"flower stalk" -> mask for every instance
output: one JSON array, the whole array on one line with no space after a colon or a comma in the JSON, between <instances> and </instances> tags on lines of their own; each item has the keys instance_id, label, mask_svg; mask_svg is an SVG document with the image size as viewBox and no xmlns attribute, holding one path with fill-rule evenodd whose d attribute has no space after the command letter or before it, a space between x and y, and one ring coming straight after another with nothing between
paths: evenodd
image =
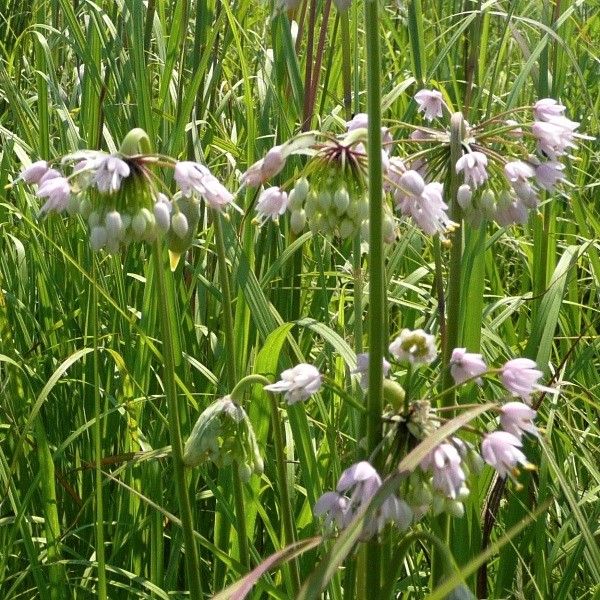
<instances>
[{"instance_id":1,"label":"flower stalk","mask_svg":"<svg viewBox=\"0 0 600 600\"><path fill-rule=\"evenodd\" d=\"M461 277L462 267L463 239L463 229L462 210L456 199L458 188L461 182L455 166L462 155L462 142L465 127L462 113L458 112L453 114L451 118L450 139L450 164L449 173L448 204L450 208L450 219L459 225L451 236L452 244L450 254L450 262L449 266L447 306L443 352L443 364L444 368L443 385L444 394L441 399L441 406L452 406L456 401L453 381L450 369L450 363L453 350L459 346L460 324Z\"/></svg>"},{"instance_id":2,"label":"flower stalk","mask_svg":"<svg viewBox=\"0 0 600 600\"><path fill-rule=\"evenodd\" d=\"M187 581L191 597L201 598L203 594L197 545L194 536L194 522L187 488L183 456L183 448L180 415L175 378L175 371L177 363L175 351L175 339L176 325L173 319L173 308L168 300L173 301L173 294L168 292L173 282L167 282L167 276L172 277L162 241L158 237L153 245L153 265L157 290L159 318L161 330L163 359L163 382L168 408L169 435L172 448L172 457L174 476L184 540ZM129 132L123 141L120 150L125 155L150 154L152 150L149 137L143 129L136 128Z\"/></svg>"},{"instance_id":3,"label":"flower stalk","mask_svg":"<svg viewBox=\"0 0 600 600\"><path fill-rule=\"evenodd\" d=\"M180 511L180 515L184 539L187 580L191 597L196 598L201 598L203 593L200 575L200 569L197 546L194 537L194 528L192 511L187 489L183 458L183 448L179 410L175 378L175 359L174 344L172 310L167 299L172 296L168 293L166 277L172 275L164 254L162 241L158 240L154 244L153 253L159 312L159 318L161 326L163 358L164 366L163 372L165 393L167 401L169 417L169 433L171 442L174 476Z\"/></svg>"},{"instance_id":4,"label":"flower stalk","mask_svg":"<svg viewBox=\"0 0 600 600\"><path fill-rule=\"evenodd\" d=\"M387 334L381 324L385 322L384 269L383 242L382 161L380 62L379 23L379 6L377 0L365 0L365 21L367 85L368 143L369 245L369 265L370 281L369 304L369 349L370 353L368 377L369 390L366 415L367 423L367 451L369 455L379 446L382 440L383 382L383 369L384 345ZM381 576L381 548L375 540L369 543L366 550L366 563L369 567L366 578L366 592L371 593L380 590Z\"/></svg>"},{"instance_id":5,"label":"flower stalk","mask_svg":"<svg viewBox=\"0 0 600 600\"><path fill-rule=\"evenodd\" d=\"M214 226L217 249L217 257L221 290L223 298L222 307L224 327L226 353L227 357L226 365L229 387L234 386L237 379L235 349L234 324L231 308L231 290L230 290L225 246L222 225L221 215L215 213ZM250 566L250 562L243 493L243 487L237 463L234 463L232 470L234 498L240 562L248 570Z\"/></svg>"},{"instance_id":6,"label":"flower stalk","mask_svg":"<svg viewBox=\"0 0 600 600\"><path fill-rule=\"evenodd\" d=\"M95 465L94 482L95 487L96 545L96 551L98 579L98 588L97 592L99 600L107 600L107 589L104 544L104 527L101 460L102 454L101 407L99 365L98 312L98 296L97 265L95 256L92 256L93 269L92 294L92 318L93 340L94 406L94 427L93 431L94 443L94 461Z\"/></svg>"}]
</instances>

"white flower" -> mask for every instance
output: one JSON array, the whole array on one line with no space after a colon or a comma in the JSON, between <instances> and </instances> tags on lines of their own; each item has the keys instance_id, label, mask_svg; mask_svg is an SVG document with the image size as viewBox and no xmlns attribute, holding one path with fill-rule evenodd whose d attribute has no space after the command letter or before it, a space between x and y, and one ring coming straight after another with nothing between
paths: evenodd
<instances>
[{"instance_id":1,"label":"white flower","mask_svg":"<svg viewBox=\"0 0 600 600\"><path fill-rule=\"evenodd\" d=\"M433 474L432 484L434 488L440 491L446 496L454 500L458 498L463 492L464 484L466 476L461 466L461 457L455 446L446 441L435 448L421 461L420 465L423 470L430 470Z\"/></svg>"},{"instance_id":2,"label":"white flower","mask_svg":"<svg viewBox=\"0 0 600 600\"><path fill-rule=\"evenodd\" d=\"M407 361L413 364L428 364L435 360L437 353L435 346L435 338L421 329L413 330L403 329L398 337L389 345L389 351L398 361Z\"/></svg>"},{"instance_id":3,"label":"white flower","mask_svg":"<svg viewBox=\"0 0 600 600\"><path fill-rule=\"evenodd\" d=\"M523 204L529 208L536 208L539 200L536 192L528 181L533 177L535 173L533 167L521 160L506 163L504 169L505 174L508 180L511 184L516 194Z\"/></svg>"},{"instance_id":4,"label":"white flower","mask_svg":"<svg viewBox=\"0 0 600 600\"><path fill-rule=\"evenodd\" d=\"M356 505L361 505L370 501L378 490L382 483L381 479L374 467L367 461L361 461L344 470L340 477L336 490L340 493L353 489L351 500L351 504Z\"/></svg>"},{"instance_id":5,"label":"white flower","mask_svg":"<svg viewBox=\"0 0 600 600\"><path fill-rule=\"evenodd\" d=\"M44 160L40 160L33 163L22 171L18 179L22 180L29 184L36 183L34 184L39 184L41 179L45 176L49 169L48 163Z\"/></svg>"},{"instance_id":6,"label":"white flower","mask_svg":"<svg viewBox=\"0 0 600 600\"><path fill-rule=\"evenodd\" d=\"M539 437L538 429L533 422L537 414L535 410L520 402L510 402L505 404L501 407L500 424L502 429L520 439L523 433L527 432Z\"/></svg>"},{"instance_id":7,"label":"white flower","mask_svg":"<svg viewBox=\"0 0 600 600\"><path fill-rule=\"evenodd\" d=\"M479 376L486 372L487 367L480 354L466 352L466 348L455 348L452 353L450 363L451 374L456 384L460 384L469 379L476 378L475 381L481 383L481 379Z\"/></svg>"},{"instance_id":8,"label":"white flower","mask_svg":"<svg viewBox=\"0 0 600 600\"><path fill-rule=\"evenodd\" d=\"M564 116L565 111L565 107L552 98L545 98L539 100L534 104L533 109L535 119L541 121L552 121L559 117Z\"/></svg>"},{"instance_id":9,"label":"white flower","mask_svg":"<svg viewBox=\"0 0 600 600\"><path fill-rule=\"evenodd\" d=\"M359 129L364 129L368 128L368 113L357 113L351 120L346 122L347 131L349 132ZM387 127L381 127L381 136L383 145L386 147L392 143L393 139L391 133ZM357 146L357 150L366 153L366 149L362 143ZM382 155L382 159L384 163L388 160L387 151L386 156Z\"/></svg>"},{"instance_id":10,"label":"white flower","mask_svg":"<svg viewBox=\"0 0 600 600\"><path fill-rule=\"evenodd\" d=\"M402 160L399 157L393 156L389 158L387 168L384 175L383 187L386 192L394 193L399 185L400 179L403 174L407 170Z\"/></svg>"},{"instance_id":11,"label":"white flower","mask_svg":"<svg viewBox=\"0 0 600 600\"><path fill-rule=\"evenodd\" d=\"M512 184L519 181L525 181L534 176L534 172L531 166L524 162L519 160L505 163L504 170L505 174L510 183Z\"/></svg>"},{"instance_id":12,"label":"white flower","mask_svg":"<svg viewBox=\"0 0 600 600\"><path fill-rule=\"evenodd\" d=\"M532 132L538 141L538 149L551 160L555 160L560 156L565 154L568 148L576 148L574 141L576 135L574 132L580 124L571 121L565 117L561 117L549 122L544 122L540 121L536 122L532 125Z\"/></svg>"},{"instance_id":13,"label":"white flower","mask_svg":"<svg viewBox=\"0 0 600 600\"><path fill-rule=\"evenodd\" d=\"M489 434L485 435L482 444L482 455L485 461L497 471L500 477L504 478L508 475L512 477L517 473L516 468L518 464L523 464L527 469L531 466L523 452L519 449L522 445L521 441L516 437L510 433L503 431L497 431Z\"/></svg>"},{"instance_id":14,"label":"white flower","mask_svg":"<svg viewBox=\"0 0 600 600\"><path fill-rule=\"evenodd\" d=\"M279 187L271 187L262 191L256 204L257 218L258 222L262 224L270 218L274 221L287 210L288 198L287 193L282 191Z\"/></svg>"},{"instance_id":15,"label":"white flower","mask_svg":"<svg viewBox=\"0 0 600 600\"><path fill-rule=\"evenodd\" d=\"M233 201L233 196L204 165L196 162L187 161L183 161L176 164L174 172L174 177L184 196L189 197L195 192L204 198L211 208L216 210L220 210L225 206Z\"/></svg>"},{"instance_id":16,"label":"white flower","mask_svg":"<svg viewBox=\"0 0 600 600\"><path fill-rule=\"evenodd\" d=\"M281 380L273 384L264 386L264 390L280 393L285 392L285 398L289 405L307 399L321 389L322 381L322 377L318 370L313 365L302 363L292 368L286 370L281 373Z\"/></svg>"},{"instance_id":17,"label":"white flower","mask_svg":"<svg viewBox=\"0 0 600 600\"><path fill-rule=\"evenodd\" d=\"M442 234L447 231L453 229L456 225L448 216L446 212L448 208L447 204L443 200L443 185L438 182L432 182L427 184L421 195L417 204L413 205L413 210L411 215L415 221L426 234L431 235L438 233Z\"/></svg>"},{"instance_id":18,"label":"white flower","mask_svg":"<svg viewBox=\"0 0 600 600\"><path fill-rule=\"evenodd\" d=\"M420 196L423 192L425 188L425 183L421 175L417 172L413 170L406 171L400 176L398 186L402 191L408 195L415 196Z\"/></svg>"},{"instance_id":19,"label":"white flower","mask_svg":"<svg viewBox=\"0 0 600 600\"><path fill-rule=\"evenodd\" d=\"M464 172L464 178L465 182L475 188L484 183L488 178L488 174L486 169L488 162L487 156L483 153L478 151L474 151L466 153L456 162L456 173Z\"/></svg>"},{"instance_id":20,"label":"white flower","mask_svg":"<svg viewBox=\"0 0 600 600\"><path fill-rule=\"evenodd\" d=\"M416 93L414 97L419 106L419 112L424 112L424 118L430 121L437 117L441 117L443 114L442 108L443 102L443 98L440 91L423 89Z\"/></svg>"},{"instance_id":21,"label":"white flower","mask_svg":"<svg viewBox=\"0 0 600 600\"><path fill-rule=\"evenodd\" d=\"M59 176L54 176L41 182L36 194L40 198L48 198L40 210L40 215L49 212L62 212L67 208L71 192L70 186L68 181L65 177Z\"/></svg>"},{"instance_id":22,"label":"white flower","mask_svg":"<svg viewBox=\"0 0 600 600\"><path fill-rule=\"evenodd\" d=\"M516 358L508 361L502 368L500 376L504 386L509 392L515 396L519 396L525 402L529 402L531 394L539 388L537 382L543 375L542 371L538 370L536 363L532 360L525 358Z\"/></svg>"},{"instance_id":23,"label":"white flower","mask_svg":"<svg viewBox=\"0 0 600 600\"><path fill-rule=\"evenodd\" d=\"M368 128L368 117L367 113L356 113L351 120L346 122L347 131L352 131L361 128Z\"/></svg>"},{"instance_id":24,"label":"white flower","mask_svg":"<svg viewBox=\"0 0 600 600\"><path fill-rule=\"evenodd\" d=\"M565 178L562 172L565 168L563 164L557 161L546 161L548 162L541 163L535 166L535 177L538 184L541 188L549 191L553 191L557 183L561 181L565 181Z\"/></svg>"},{"instance_id":25,"label":"white flower","mask_svg":"<svg viewBox=\"0 0 600 600\"><path fill-rule=\"evenodd\" d=\"M340 529L344 528L346 521L346 516L348 508L348 499L339 493L330 491L323 494L317 501L313 509L313 514L317 517L324 516L324 527L326 531L332 530L334 524Z\"/></svg>"},{"instance_id":26,"label":"white flower","mask_svg":"<svg viewBox=\"0 0 600 600\"><path fill-rule=\"evenodd\" d=\"M411 216L424 233L431 235L438 233L442 234L450 229L455 225L449 218L446 212L448 207L443 200L443 185L437 182L426 184L420 174L414 170L407 170L396 179L397 187L394 193L394 197L397 207L404 215Z\"/></svg>"},{"instance_id":27,"label":"white flower","mask_svg":"<svg viewBox=\"0 0 600 600\"><path fill-rule=\"evenodd\" d=\"M130 175L130 167L125 161L114 155L105 155L92 163L88 163L88 167L95 170L95 172L92 178L92 182L101 193L108 193L112 194L120 189L121 180Z\"/></svg>"},{"instance_id":28,"label":"white flower","mask_svg":"<svg viewBox=\"0 0 600 600\"><path fill-rule=\"evenodd\" d=\"M174 171L174 178L184 196L189 198L194 190L201 194L204 192L204 186L202 182L204 176L210 173L208 169L202 164L190 161L181 161L176 164Z\"/></svg>"},{"instance_id":29,"label":"white flower","mask_svg":"<svg viewBox=\"0 0 600 600\"><path fill-rule=\"evenodd\" d=\"M507 226L516 223L526 223L528 218L528 209L521 199L504 190L499 196L494 212L494 219L502 226Z\"/></svg>"},{"instance_id":30,"label":"white flower","mask_svg":"<svg viewBox=\"0 0 600 600\"><path fill-rule=\"evenodd\" d=\"M351 372L355 374L360 374L360 385L363 390L368 390L368 379L369 357L369 353L359 353L356 357L356 368ZM383 356L382 360L383 374L385 378L388 375L391 367L390 363Z\"/></svg>"},{"instance_id":31,"label":"white flower","mask_svg":"<svg viewBox=\"0 0 600 600\"><path fill-rule=\"evenodd\" d=\"M210 207L216 210L222 210L224 207L233 202L234 197L218 180L212 173L208 172L202 179L202 184L204 191L200 192Z\"/></svg>"},{"instance_id":32,"label":"white flower","mask_svg":"<svg viewBox=\"0 0 600 600\"><path fill-rule=\"evenodd\" d=\"M316 516L325 516L324 525L326 530L330 530L335 525L341 529L347 526L358 511L370 503L382 484L382 480L376 470L366 461L361 461L346 469L341 475L335 492L327 492L321 496L315 505L313 512ZM408 504L393 494L385 499L379 509L364 525L361 535L362 540L368 539L383 529L388 522L395 522L400 529L406 529L412 521L413 513Z\"/></svg>"},{"instance_id":33,"label":"white flower","mask_svg":"<svg viewBox=\"0 0 600 600\"><path fill-rule=\"evenodd\" d=\"M51 168L50 167L43 175L38 182L39 186L41 186L46 182L52 179L58 178L63 176L58 170Z\"/></svg>"}]
</instances>

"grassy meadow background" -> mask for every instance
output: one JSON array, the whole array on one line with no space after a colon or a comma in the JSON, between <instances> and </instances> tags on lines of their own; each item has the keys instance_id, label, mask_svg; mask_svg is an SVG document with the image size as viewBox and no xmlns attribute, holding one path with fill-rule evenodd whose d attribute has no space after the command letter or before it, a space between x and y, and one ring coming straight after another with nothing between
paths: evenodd
<instances>
[{"instance_id":1,"label":"grassy meadow background","mask_svg":"<svg viewBox=\"0 0 600 600\"><path fill-rule=\"evenodd\" d=\"M256 0L29 0L0 0L0 599L99 598L98 532L102 530L107 598L186 598L183 543L172 471L162 366L159 305L148 247L138 243L119 255L91 252L84 220L53 215L38 219L39 201L25 186L6 187L29 160L52 159L85 147L116 151L129 129L144 127L160 154L205 162L231 192L239 190L239 175L270 148L305 128L342 131L348 114L366 111L363 2L352 1L349 11L350 48L343 47L339 14L331 0L301 0L297 8L272 18L272 5ZM502 228L491 222L467 238L462 339L496 365L516 355L533 358L544 372L544 384L560 384L561 395L542 397L537 423L546 430L541 444L526 448L538 471L522 475L523 489L499 485L488 468L472 484L463 519L455 519L451 549L471 588L490 598L600 599L600 145L584 140L567 169L567 194L551 194L527 225ZM364 256L362 277L352 276L352 245L309 233L293 236L286 216L259 229L253 222L255 191L243 189L235 201L246 211L221 222L230 271L218 271L213 219L202 219L194 245L177 266L169 299L177 352L177 385L184 438L201 411L248 373L276 374L303 359L327 374L328 383L316 400L281 411L295 536L300 540L320 534L311 506L353 461L356 445L351 378L356 349L367 342L369 264ZM419 122L412 96L424 86L442 89L471 124L548 96L558 98L584 133L596 136L600 112L600 14L597 2L555 0L473 1L400 0L380 4L382 114L385 124ZM189 471L188 491L194 513L204 595L208 598L245 575L231 470L204 466ZM438 334L432 241L403 219L398 240L385 250L390 339L401 327L423 327ZM265 459L265 474L243 485L249 566L253 567L287 544L265 393L256 385L245 401ZM440 598L430 587L429 549L414 543L391 584L396 598ZM287 599L296 594L292 568L268 568L250 597ZM325 541L301 554L295 564L304 583L332 543ZM330 580L323 598L358 597L341 570ZM235 348L226 345L223 304L230 296ZM411 383L413 396L428 388L428 371L419 371ZM352 87L344 97L343 56L349 59ZM280 181L292 176L302 159L290 160ZM356 301L363 305L364 326L354 318ZM96 525L98 500L103 504L103 527ZM295 40L288 23L292 17L300 24ZM486 387L488 400L501 391ZM369 569L359 561L346 569Z\"/></svg>"}]
</instances>

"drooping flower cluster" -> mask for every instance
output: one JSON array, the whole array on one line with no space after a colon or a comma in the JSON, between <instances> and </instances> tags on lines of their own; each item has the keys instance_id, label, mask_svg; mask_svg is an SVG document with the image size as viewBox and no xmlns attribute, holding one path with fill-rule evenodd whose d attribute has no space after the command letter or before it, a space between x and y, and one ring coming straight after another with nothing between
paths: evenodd
<instances>
[{"instance_id":1,"label":"drooping flower cluster","mask_svg":"<svg viewBox=\"0 0 600 600\"><path fill-rule=\"evenodd\" d=\"M263 473L263 464L253 427L243 407L232 400L230 396L226 396L212 403L198 418L184 447L183 463L189 467L194 467L211 460L218 467L228 466L236 462L242 481L248 481L252 473L259 474Z\"/></svg>"},{"instance_id":2,"label":"drooping flower cluster","mask_svg":"<svg viewBox=\"0 0 600 600\"><path fill-rule=\"evenodd\" d=\"M61 172L44 161L38 161L23 170L18 180L37 185L36 195L45 201L40 210L41 215L52 212L78 214L87 221L90 231L90 245L95 250L105 249L114 254L132 242L146 241L151 242L161 235L166 235L171 249L181 252L191 244L199 216L199 198L203 198L212 209L221 210L233 202L233 196L203 164L189 161L178 162L160 159L153 155L113 153L86 150L67 155L61 161ZM170 198L157 188L157 180L152 170L157 165L174 169L174 178L180 191Z\"/></svg>"},{"instance_id":3,"label":"drooping flower cluster","mask_svg":"<svg viewBox=\"0 0 600 600\"><path fill-rule=\"evenodd\" d=\"M324 526L327 531L331 531L335 526L339 529L345 528L359 511L370 503L382 484L381 477L369 462L361 461L351 466L341 474L335 491L326 492L319 498L314 507L313 512L315 516L324 518ZM412 511L408 504L395 494L388 496L372 518L366 520L361 535L361 540L366 540L381 532L388 523L395 523L400 530L405 530L411 524L413 517Z\"/></svg>"},{"instance_id":4,"label":"drooping flower cluster","mask_svg":"<svg viewBox=\"0 0 600 600\"><path fill-rule=\"evenodd\" d=\"M368 240L368 216L369 212L367 192L366 114L360 113L347 123L347 133L340 137L325 134L322 141L317 141L316 134L303 134L285 144L271 148L264 158L252 165L242 176L242 182L247 186L258 187L280 172L288 156L299 153L307 154L311 157L301 175L297 177L288 193L281 188L271 187L261 191L256 207L256 221L261 224L269 219L276 220L287 209L290 213L290 227L297 236L308 225L313 232L344 238L360 235L363 240ZM384 210L384 239L391 243L396 237L394 220L390 209L386 204ZM387 129L382 128L385 143L391 143L391 137ZM388 159L387 152L382 149L382 156L386 166Z\"/></svg>"},{"instance_id":5,"label":"drooping flower cluster","mask_svg":"<svg viewBox=\"0 0 600 600\"><path fill-rule=\"evenodd\" d=\"M478 227L484 220L494 220L501 226L526 222L530 211L538 209L540 190L553 192L558 185L565 182L563 158L567 157L570 150L576 148L576 138L592 139L576 132L580 124L565 117L565 107L552 98L546 98L536 102L533 107L534 124L519 123L513 119L493 118L479 125L471 126L466 122L463 140L463 154L452 168L464 177L464 184L459 187L456 200L468 222ZM436 152L436 141L447 146L449 142L449 131L427 128L414 130L410 139L427 149L418 151L412 167L421 174L427 170L427 154ZM414 96L420 111L429 122L444 115L442 94L435 90L421 90ZM438 202L433 203L441 220L440 225L448 226L448 220L441 211L446 209ZM525 143L530 136L536 141L537 156ZM405 214L409 208L398 202L400 210ZM424 232L429 231L415 218ZM531 135L525 136L527 129Z\"/></svg>"},{"instance_id":6,"label":"drooping flower cluster","mask_svg":"<svg viewBox=\"0 0 600 600\"><path fill-rule=\"evenodd\" d=\"M522 450L524 434L540 437L534 421L537 413L530 405L533 392L549 390L537 384L542 374L533 360L521 358L509 360L499 369L489 369L481 354L468 352L466 348L457 348L452 351L449 367L451 374L457 386L473 383L483 386L483 375L498 375L501 383L509 394L519 397L520 401L508 401L496 407L500 427L498 431L482 432L481 451L457 433L434 446L421 461L418 468L403 480L396 493L385 501L374 519L367 523L361 539L367 539L380 532L388 521L400 522L398 515L405 515L405 523L418 519L431 510L436 514L444 512L459 517L464 513L463 503L469 492L469 477L478 474L486 463L496 470L500 478L509 477L518 483L519 467L532 468ZM356 513L371 500L381 485L381 477L368 462L363 461L352 466L343 473L336 490L325 493L314 506L314 515L324 518L325 531L345 528ZM424 441L439 428L442 418L426 399L417 399L405 406L392 400L386 383L396 383L387 379L393 367L384 359L383 365L384 383L384 397L391 412L385 414L384 419L399 429L390 429L386 437L396 431L395 436L411 436L418 441ZM404 329L389 345L390 355L396 360L414 367L429 365L437 358L435 338L424 331ZM368 394L368 375L369 353L357 355L357 367L352 372L360 375L360 385ZM282 382L273 386L283 385L282 390L291 384ZM394 467L388 458L387 467Z\"/></svg>"}]
</instances>

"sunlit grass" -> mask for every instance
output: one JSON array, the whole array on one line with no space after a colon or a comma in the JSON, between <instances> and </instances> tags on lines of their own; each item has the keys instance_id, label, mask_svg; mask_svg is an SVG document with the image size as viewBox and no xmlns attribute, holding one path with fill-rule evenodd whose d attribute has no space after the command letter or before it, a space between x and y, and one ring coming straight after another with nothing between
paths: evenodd
<instances>
[{"instance_id":1,"label":"sunlit grass","mask_svg":"<svg viewBox=\"0 0 600 600\"><path fill-rule=\"evenodd\" d=\"M6 187L29 160L54 159L84 147L115 151L129 130L143 126L162 155L205 162L231 192L239 190L239 175L268 149L300 131L317 59L322 64L311 127L341 133L345 119L343 68L350 68L352 113L367 111L363 3L352 3L349 12L350 54L344 54L339 13L333 4L323 24L324 3L309 1L272 19L268 3L171 0L85 3L7 0L0 10L0 476L0 596L5 599L102 597L99 573L106 571L107 598L186 597L184 541L171 461L160 308L150 247L135 243L118 256L91 252L84 220L53 215L38 220L39 201L26 186ZM490 598L600 598L600 467L598 462L600 398L600 213L598 199L598 142L586 139L567 166L567 195L551 194L526 225L468 231L464 240L468 261L462 272L462 341L495 366L515 356L533 357L544 372L544 384L561 386L559 396L543 395L537 423L545 429L543 444L527 443L527 453L538 470L522 476L523 489L499 484L488 468L471 481L463 519L453 519L452 553L473 591L486 589ZM313 362L328 379L318 399L278 411L285 452L285 473L278 471L269 400L258 385L248 390L244 403L262 450L266 472L243 486L244 520L251 569L287 544L281 475L285 474L295 538L299 543L322 533L311 511L317 499L357 457L362 399L349 379L357 348L368 347L370 257L356 265L354 244L307 233L294 236L286 216L259 229L253 224L256 191L244 188L235 199L244 212L220 220L225 254L219 258L214 213L202 213L195 242L174 273L170 321L180 349L174 369L181 427L186 438L200 413L215 399L232 392L231 375L265 374L272 380L292 364ZM597 136L600 107L597 42L600 22L591 2L434 2L423 0L381 6L381 90L383 123L419 122L412 97L423 85L444 88L446 101L472 124L546 96L558 97L584 133ZM239 543L239 513L231 470L204 466L186 471L204 596L215 594L247 573ZM385 249L388 317L385 341L405 327L423 327L438 336L435 244L407 219L401 219L399 240ZM396 598L426 598L430 593L431 546L413 542L398 565L391 554L381 558ZM346 555L328 541L297 556L300 583L318 582L319 570ZM297 588L292 568L268 568L252 590L253 597L294 598ZM357 571L367 569L360 554L332 576L325 598L369 597L355 585ZM503 394L498 385L464 393L464 402L495 401ZM415 371L410 383L413 398L430 391L430 371ZM98 561L97 491L102 494L105 568ZM305 159L293 156L279 177L282 182L295 176ZM298 18L300 34L294 46L287 16ZM385 533L390 548L399 548L403 533ZM414 530L430 532L436 520L426 516ZM442 246L442 274L447 277L449 252ZM487 547L486 572L474 562ZM231 310L233 331L227 335L225 315ZM317 40L326 27L321 57ZM312 34L312 63L306 66Z\"/></svg>"}]
</instances>

